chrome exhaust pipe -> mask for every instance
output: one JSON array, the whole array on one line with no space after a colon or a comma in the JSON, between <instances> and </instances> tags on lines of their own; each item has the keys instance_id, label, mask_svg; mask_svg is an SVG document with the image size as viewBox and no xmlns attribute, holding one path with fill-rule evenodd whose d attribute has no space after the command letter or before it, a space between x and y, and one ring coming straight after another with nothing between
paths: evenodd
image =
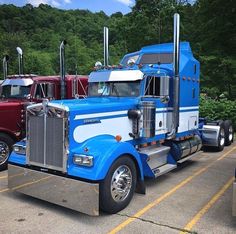
<instances>
[{"instance_id":1,"label":"chrome exhaust pipe","mask_svg":"<svg viewBox=\"0 0 236 234\"><path fill-rule=\"evenodd\" d=\"M7 55L5 55L3 59L3 71L4 81L7 77L8 73L8 66L9 56Z\"/></svg>"},{"instance_id":2,"label":"chrome exhaust pipe","mask_svg":"<svg viewBox=\"0 0 236 234\"><path fill-rule=\"evenodd\" d=\"M109 64L109 29L106 27L104 27L104 66L108 66Z\"/></svg>"},{"instance_id":3,"label":"chrome exhaust pipe","mask_svg":"<svg viewBox=\"0 0 236 234\"><path fill-rule=\"evenodd\" d=\"M19 76L24 73L23 68L23 50L19 47L16 48L18 55L18 60L19 72Z\"/></svg>"},{"instance_id":4,"label":"chrome exhaust pipe","mask_svg":"<svg viewBox=\"0 0 236 234\"><path fill-rule=\"evenodd\" d=\"M173 82L173 112L172 125L172 129L170 133L168 134L168 138L170 139L174 138L177 132L178 132L179 122L179 110L180 90L179 71L180 50L180 15L177 13L175 13L174 16L174 33L173 52L173 69L174 73Z\"/></svg>"},{"instance_id":5,"label":"chrome exhaust pipe","mask_svg":"<svg viewBox=\"0 0 236 234\"><path fill-rule=\"evenodd\" d=\"M65 99L66 93L66 89L65 85L66 87L65 78L65 45L68 43L64 40L63 40L60 45L60 73L61 83L60 81L61 85L61 99Z\"/></svg>"}]
</instances>

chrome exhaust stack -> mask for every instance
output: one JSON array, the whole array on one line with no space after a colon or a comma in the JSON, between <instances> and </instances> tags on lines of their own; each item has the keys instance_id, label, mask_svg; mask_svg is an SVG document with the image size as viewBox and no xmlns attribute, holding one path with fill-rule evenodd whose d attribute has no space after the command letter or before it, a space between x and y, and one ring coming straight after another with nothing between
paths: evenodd
<instances>
[{"instance_id":1,"label":"chrome exhaust stack","mask_svg":"<svg viewBox=\"0 0 236 234\"><path fill-rule=\"evenodd\" d=\"M104 65L105 67L109 65L109 29L106 27L104 27Z\"/></svg>"},{"instance_id":2,"label":"chrome exhaust stack","mask_svg":"<svg viewBox=\"0 0 236 234\"><path fill-rule=\"evenodd\" d=\"M3 71L4 81L7 77L8 71L8 66L9 56L7 55L5 55L3 59Z\"/></svg>"},{"instance_id":3,"label":"chrome exhaust stack","mask_svg":"<svg viewBox=\"0 0 236 234\"><path fill-rule=\"evenodd\" d=\"M173 69L174 73L173 82L173 108L172 127L171 131L168 135L169 140L170 139L174 138L176 133L178 132L179 122L179 109L180 91L179 72L180 46L180 15L177 13L175 13L174 16L174 29L173 56Z\"/></svg>"},{"instance_id":4,"label":"chrome exhaust stack","mask_svg":"<svg viewBox=\"0 0 236 234\"><path fill-rule=\"evenodd\" d=\"M61 99L65 99L66 93L66 89L65 85L66 87L65 78L65 45L67 44L65 40L63 40L60 45L60 69L61 85Z\"/></svg>"},{"instance_id":5,"label":"chrome exhaust stack","mask_svg":"<svg viewBox=\"0 0 236 234\"><path fill-rule=\"evenodd\" d=\"M19 47L16 48L18 55L18 62L19 66L18 64L19 68L19 77L22 73L23 75L24 70L23 72L23 52L21 48Z\"/></svg>"}]
</instances>

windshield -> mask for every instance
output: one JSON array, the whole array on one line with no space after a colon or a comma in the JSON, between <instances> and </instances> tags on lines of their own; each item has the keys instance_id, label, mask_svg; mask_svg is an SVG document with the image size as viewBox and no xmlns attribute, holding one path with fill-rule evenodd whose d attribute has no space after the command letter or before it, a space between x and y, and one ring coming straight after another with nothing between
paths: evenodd
<instances>
[{"instance_id":1,"label":"windshield","mask_svg":"<svg viewBox=\"0 0 236 234\"><path fill-rule=\"evenodd\" d=\"M27 86L13 85L4 85L6 86L2 86L2 90L0 91L1 93L0 92L0 97L5 98L25 98L30 94L30 90L31 86Z\"/></svg>"},{"instance_id":2,"label":"windshield","mask_svg":"<svg viewBox=\"0 0 236 234\"><path fill-rule=\"evenodd\" d=\"M89 83L88 97L89 96L109 96L122 97L135 96L139 96L140 92L140 81L129 81L121 82L115 81L117 82L99 82Z\"/></svg>"}]
</instances>

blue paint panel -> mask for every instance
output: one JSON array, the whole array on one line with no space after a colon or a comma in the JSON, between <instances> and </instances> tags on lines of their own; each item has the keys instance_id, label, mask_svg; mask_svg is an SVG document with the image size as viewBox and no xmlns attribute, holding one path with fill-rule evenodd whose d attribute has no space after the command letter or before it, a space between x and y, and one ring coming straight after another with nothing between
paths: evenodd
<instances>
[{"instance_id":1,"label":"blue paint panel","mask_svg":"<svg viewBox=\"0 0 236 234\"><path fill-rule=\"evenodd\" d=\"M72 147L70 155L68 161L68 175L84 178L97 181L104 179L110 167L116 159L122 155L129 155L136 161L138 166L140 170L141 179L143 179L143 173L141 159L139 154L134 146L129 143L125 142L117 142L113 136L107 135L101 135L103 136L98 136L90 139L81 144L77 144L77 147ZM94 158L94 166L92 168L73 165L73 155L75 154L92 155ZM83 151L87 147L88 152Z\"/></svg>"},{"instance_id":2,"label":"blue paint panel","mask_svg":"<svg viewBox=\"0 0 236 234\"><path fill-rule=\"evenodd\" d=\"M17 154L13 152L12 152L8 160L8 162L16 163L20 165L26 165L26 155L23 155Z\"/></svg>"},{"instance_id":3,"label":"blue paint panel","mask_svg":"<svg viewBox=\"0 0 236 234\"><path fill-rule=\"evenodd\" d=\"M139 103L139 98L135 97L134 98L120 97L89 97L85 99L61 100L56 100L51 102L62 105L63 105L69 108L70 113L72 113L75 115L89 114L98 113L105 113L113 111L120 111L129 109L133 107Z\"/></svg>"},{"instance_id":4,"label":"blue paint panel","mask_svg":"<svg viewBox=\"0 0 236 234\"><path fill-rule=\"evenodd\" d=\"M143 172L145 177L154 178L155 178L155 175L154 174L148 165L147 160L147 155L143 154L141 154L141 158L142 162Z\"/></svg>"}]
</instances>

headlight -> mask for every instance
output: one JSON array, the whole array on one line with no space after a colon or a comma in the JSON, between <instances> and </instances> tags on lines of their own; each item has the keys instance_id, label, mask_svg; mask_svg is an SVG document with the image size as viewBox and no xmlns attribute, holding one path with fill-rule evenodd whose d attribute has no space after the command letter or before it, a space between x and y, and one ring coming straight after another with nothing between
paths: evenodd
<instances>
[{"instance_id":1,"label":"headlight","mask_svg":"<svg viewBox=\"0 0 236 234\"><path fill-rule=\"evenodd\" d=\"M26 154L26 147L24 146L15 144L13 147L13 151L18 154L23 154L21 155Z\"/></svg>"},{"instance_id":2,"label":"headlight","mask_svg":"<svg viewBox=\"0 0 236 234\"><path fill-rule=\"evenodd\" d=\"M92 167L93 165L93 156L81 155L77 155L75 154L73 158L73 160L74 164L83 166Z\"/></svg>"}]
</instances>

